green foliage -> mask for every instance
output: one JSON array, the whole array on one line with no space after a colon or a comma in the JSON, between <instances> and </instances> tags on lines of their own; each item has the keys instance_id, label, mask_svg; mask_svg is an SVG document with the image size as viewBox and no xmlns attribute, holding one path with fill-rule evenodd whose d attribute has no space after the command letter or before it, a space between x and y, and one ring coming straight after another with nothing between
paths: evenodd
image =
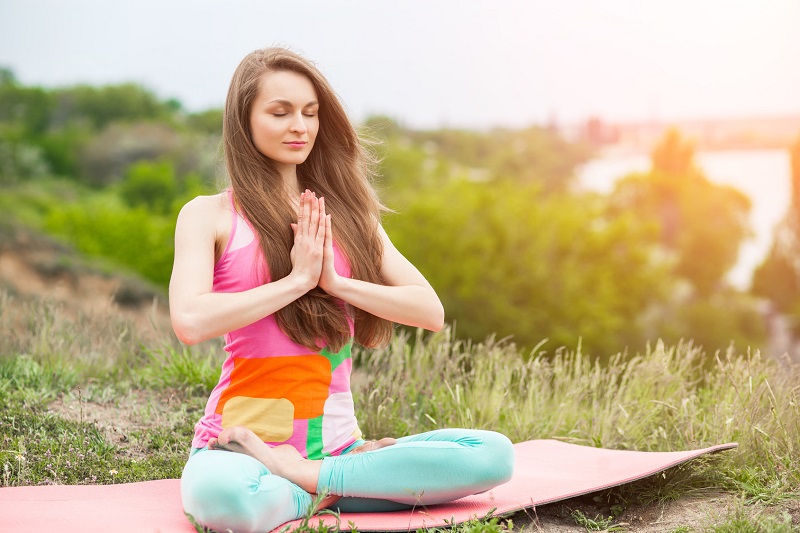
<instances>
[{"instance_id":1,"label":"green foliage","mask_svg":"<svg viewBox=\"0 0 800 533\"><path fill-rule=\"evenodd\" d=\"M581 510L575 510L572 514L575 523L583 527L588 531L606 531L610 532L619 531L624 531L624 528L618 525L613 525L614 517L610 516L606 517L598 515L593 518L588 518Z\"/></svg>"},{"instance_id":2,"label":"green foliage","mask_svg":"<svg viewBox=\"0 0 800 533\"><path fill-rule=\"evenodd\" d=\"M11 390L31 391L27 396L44 400L50 400L55 399L56 395L62 391L72 389L78 382L78 374L76 370L66 365L61 361L41 364L28 355L23 355L15 357L0 356L0 392Z\"/></svg>"},{"instance_id":3,"label":"green foliage","mask_svg":"<svg viewBox=\"0 0 800 533\"><path fill-rule=\"evenodd\" d=\"M457 181L439 187L423 189L398 217L387 217L384 223L397 248L421 270L435 287L459 333L470 338L483 338L495 332L498 336L513 335L518 344L531 346L545 336L557 345L576 346L580 338L585 351L606 356L627 345L640 345L644 342L637 324L640 313L663 295L667 285L663 268L652 260L650 242L653 228L638 224L629 216L606 217L603 204L598 198L541 194L539 187Z\"/></svg>"},{"instance_id":4,"label":"green foliage","mask_svg":"<svg viewBox=\"0 0 800 533\"><path fill-rule=\"evenodd\" d=\"M776 229L772 248L762 264L754 272L752 290L754 294L764 297L771 301L779 312L791 315L796 323L800 323L800 272L800 136L790 148L791 166L792 201L787 215Z\"/></svg>"},{"instance_id":5,"label":"green foliage","mask_svg":"<svg viewBox=\"0 0 800 533\"><path fill-rule=\"evenodd\" d=\"M147 337L140 335L132 324L118 315L105 316L79 313L71 316L55 301L11 296L7 290L0 290L0 379L17 388L27 388L35 391L38 396L44 398L52 397L60 391L67 390L77 382L100 376L116 382L126 379L128 369L136 366L136 362L142 360L142 345ZM11 357L19 354L19 358Z\"/></svg>"},{"instance_id":6,"label":"green foliage","mask_svg":"<svg viewBox=\"0 0 800 533\"><path fill-rule=\"evenodd\" d=\"M10 130L17 132L23 140L33 138L46 132L50 125L52 116L55 106L55 99L51 91L37 87L22 87L15 82L6 80L5 83L0 84L0 130L4 135Z\"/></svg>"},{"instance_id":7,"label":"green foliage","mask_svg":"<svg viewBox=\"0 0 800 533\"><path fill-rule=\"evenodd\" d=\"M58 127L71 122L86 122L94 128L98 130L114 122L122 121L126 122L153 119L167 119L175 110L166 102L162 102L150 91L132 83L99 87L80 85L53 91L54 105L53 120L54 126Z\"/></svg>"},{"instance_id":8,"label":"green foliage","mask_svg":"<svg viewBox=\"0 0 800 533\"><path fill-rule=\"evenodd\" d=\"M724 516L712 518L710 525L702 530L711 533L789 533L797 531L791 516L788 512L769 512L763 509L752 509L747 507L740 502Z\"/></svg>"},{"instance_id":9,"label":"green foliage","mask_svg":"<svg viewBox=\"0 0 800 533\"><path fill-rule=\"evenodd\" d=\"M489 181L507 180L517 184L537 184L546 192L566 191L572 183L575 165L587 159L589 154L585 148L568 143L559 137L539 127L532 127L520 130L496 129L487 132L480 132L457 130L442 130L415 133L412 138L420 144L433 146L443 159L456 162L469 168L486 170Z\"/></svg>"},{"instance_id":10,"label":"green foliage","mask_svg":"<svg viewBox=\"0 0 800 533\"><path fill-rule=\"evenodd\" d=\"M674 258L674 274L690 281L700 297L706 297L718 288L726 274L735 263L742 240L750 234L747 216L751 206L749 198L735 188L713 184L695 168L693 160L694 151L690 144L682 140L676 130L671 130L654 150L652 155L653 167L649 173L631 175L619 181L611 198L615 210L635 214L640 221L657 223L660 228L660 243Z\"/></svg>"},{"instance_id":11,"label":"green foliage","mask_svg":"<svg viewBox=\"0 0 800 533\"><path fill-rule=\"evenodd\" d=\"M92 138L93 133L88 127L77 125L69 124L60 129L50 131L38 138L37 144L41 149L51 172L56 175L75 178L81 173L82 155L85 147Z\"/></svg>"},{"instance_id":12,"label":"green foliage","mask_svg":"<svg viewBox=\"0 0 800 533\"><path fill-rule=\"evenodd\" d=\"M513 522L493 515L497 508L493 508L486 513L483 517L475 518L461 524L455 524L453 519L446 528L439 528L417 529L417 533L500 533L514 531L514 526Z\"/></svg>"},{"instance_id":13,"label":"green foliage","mask_svg":"<svg viewBox=\"0 0 800 533\"><path fill-rule=\"evenodd\" d=\"M48 175L50 171L43 149L39 146L20 142L0 139L0 185L7 185Z\"/></svg>"},{"instance_id":14,"label":"green foliage","mask_svg":"<svg viewBox=\"0 0 800 533\"><path fill-rule=\"evenodd\" d=\"M138 372L137 380L151 388L172 389L178 389L190 394L196 394L202 396L207 396L219 380L220 372L220 347L215 344L211 344L207 352L201 355L199 348L194 348L183 345L178 349L172 343L163 345L160 349L145 349L149 362Z\"/></svg>"},{"instance_id":15,"label":"green foliage","mask_svg":"<svg viewBox=\"0 0 800 533\"><path fill-rule=\"evenodd\" d=\"M186 125L189 130L203 133L221 138L222 134L223 109L211 109L204 111L191 114L186 117Z\"/></svg>"},{"instance_id":16,"label":"green foliage","mask_svg":"<svg viewBox=\"0 0 800 533\"><path fill-rule=\"evenodd\" d=\"M174 217L157 217L143 207L131 208L124 206L111 195L101 195L88 202L78 205L67 205L53 209L46 218L45 227L51 233L65 238L80 251L91 256L105 257L137 272L149 280L165 287L168 283L173 256Z\"/></svg>"},{"instance_id":17,"label":"green foliage","mask_svg":"<svg viewBox=\"0 0 800 533\"><path fill-rule=\"evenodd\" d=\"M494 182L505 181L527 185L536 184L545 192L566 192L574 180L574 167L589 158L587 147L568 143L555 134L539 127L532 127L518 130L498 129L487 132L459 130L414 131L403 127L393 119L383 116L374 116L367 119L364 126L368 136L384 140L378 151L383 161L380 168L383 183L391 200L409 186L441 184L452 177L464 177L469 179Z\"/></svg>"},{"instance_id":18,"label":"green foliage","mask_svg":"<svg viewBox=\"0 0 800 533\"><path fill-rule=\"evenodd\" d=\"M796 492L785 485L785 477L769 471L761 466L746 466L732 476L730 481L732 488L742 495L745 503L750 504L759 503L771 505L796 497Z\"/></svg>"},{"instance_id":19,"label":"green foliage","mask_svg":"<svg viewBox=\"0 0 800 533\"><path fill-rule=\"evenodd\" d=\"M659 337L670 343L676 343L683 339L691 339L694 344L702 347L710 354L718 350L725 351L731 344L742 348L762 346L767 335L767 327L758 308L758 302L754 299L731 289L720 289L706 298L697 298L694 294L676 291L670 299L663 300L652 310L652 322L647 327L648 337ZM709 359L708 363L713 365L713 360Z\"/></svg>"},{"instance_id":20,"label":"green foliage","mask_svg":"<svg viewBox=\"0 0 800 533\"><path fill-rule=\"evenodd\" d=\"M707 368L706 357L698 348L686 343L669 348L660 343L637 355L617 355L603 365L579 352L536 350L530 358L521 357L514 346L489 340L478 345L454 340L448 331L426 337L398 337L384 350L357 352L356 367L362 378L354 394L361 428L369 438L416 433L440 427L470 427L499 430L515 442L535 438L557 438L580 444L610 448L655 451L698 448L726 442L739 442L740 448L734 453L722 454L695 465L703 477L683 480L656 498L658 502L703 487L724 487L742 493L744 466L759 467L759 483L749 494L771 494L775 499L777 487L796 498L800 479L800 396L796 386L800 367L782 368L775 360L730 351L717 357L715 366Z\"/></svg>"},{"instance_id":21,"label":"green foliage","mask_svg":"<svg viewBox=\"0 0 800 533\"><path fill-rule=\"evenodd\" d=\"M196 171L206 183L214 179L216 172L206 156L193 153L206 148L208 137L218 138L221 133L221 112L217 110L187 115L177 100L161 101L149 91L135 84L126 84L95 87L84 85L54 89L20 86L11 72L6 69L0 84L0 184L40 178L50 173L94 185L108 185L120 180L125 169L133 162L169 157L181 176Z\"/></svg>"},{"instance_id":22,"label":"green foliage","mask_svg":"<svg viewBox=\"0 0 800 533\"><path fill-rule=\"evenodd\" d=\"M130 124L114 124L95 135L87 144L81 156L81 174L84 181L94 186L106 186L120 181L130 166L138 162L163 160L167 158L175 158L181 147L181 137L175 129L165 124L139 122Z\"/></svg>"},{"instance_id":23,"label":"green foliage","mask_svg":"<svg viewBox=\"0 0 800 533\"><path fill-rule=\"evenodd\" d=\"M48 412L45 404L31 398L23 402L18 395L2 395L0 399L0 463L2 467L2 486L10 486L46 483L71 484L107 484L179 477L186 458L186 440L191 436L191 425L183 423L162 432L167 441L159 448L159 452L137 459L124 456L116 446L108 441L93 423L68 421Z\"/></svg>"},{"instance_id":24,"label":"green foliage","mask_svg":"<svg viewBox=\"0 0 800 533\"><path fill-rule=\"evenodd\" d=\"M142 161L129 166L120 188L120 195L130 207L134 208L142 206L152 212L164 214L169 212L177 195L177 186L174 167L170 161L151 162L147 161Z\"/></svg>"}]
</instances>

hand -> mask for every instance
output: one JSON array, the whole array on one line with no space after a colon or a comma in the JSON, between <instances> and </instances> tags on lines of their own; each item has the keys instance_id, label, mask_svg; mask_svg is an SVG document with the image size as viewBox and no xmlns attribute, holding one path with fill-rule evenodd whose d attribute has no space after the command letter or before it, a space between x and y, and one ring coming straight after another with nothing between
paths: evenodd
<instances>
[{"instance_id":1,"label":"hand","mask_svg":"<svg viewBox=\"0 0 800 533\"><path fill-rule=\"evenodd\" d=\"M373 451L378 449L396 444L396 439L392 438L383 438L377 441L368 441L364 444L355 448L348 453L350 454L355 454Z\"/></svg>"},{"instance_id":2,"label":"hand","mask_svg":"<svg viewBox=\"0 0 800 533\"><path fill-rule=\"evenodd\" d=\"M334 295L336 285L340 281L340 277L335 268L335 259L333 246L332 227L331 215L325 214L324 205L324 198L320 200L322 218L320 223L325 225L325 236L323 260L319 286L329 294Z\"/></svg>"},{"instance_id":3,"label":"hand","mask_svg":"<svg viewBox=\"0 0 800 533\"><path fill-rule=\"evenodd\" d=\"M298 209L298 222L291 224L294 234L294 243L290 253L290 258L292 265L292 275L300 276L309 290L317 286L319 282L323 264L325 238L324 209L322 218L320 215L320 205L321 199L317 199L315 194L307 189L301 194Z\"/></svg>"}]
</instances>

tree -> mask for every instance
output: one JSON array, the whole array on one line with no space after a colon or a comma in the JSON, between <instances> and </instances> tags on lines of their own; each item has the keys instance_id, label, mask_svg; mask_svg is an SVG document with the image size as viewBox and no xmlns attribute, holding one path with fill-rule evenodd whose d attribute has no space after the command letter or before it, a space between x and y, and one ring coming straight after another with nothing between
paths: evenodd
<instances>
[{"instance_id":1,"label":"tree","mask_svg":"<svg viewBox=\"0 0 800 533\"><path fill-rule=\"evenodd\" d=\"M683 139L676 130L669 130L651 153L652 169L648 173L631 175L621 180L612 195L612 201L617 211L634 213L638 218L656 222L660 228L660 243L674 262L674 273L690 282L700 296L708 296L722 284L725 275L736 262L741 243L751 232L748 219L751 201L745 194L731 187L711 183L696 166L694 160L694 149L691 143Z\"/></svg>"},{"instance_id":2,"label":"tree","mask_svg":"<svg viewBox=\"0 0 800 533\"><path fill-rule=\"evenodd\" d=\"M169 212L177 194L177 185L174 166L169 160L159 162L141 161L130 166L120 188L120 195L130 207L136 207L143 206L152 212L164 214Z\"/></svg>"},{"instance_id":3,"label":"tree","mask_svg":"<svg viewBox=\"0 0 800 533\"><path fill-rule=\"evenodd\" d=\"M54 123L56 127L78 121L87 121L95 129L99 130L114 122L127 122L158 119L167 120L174 112L173 106L166 102L162 102L151 92L133 83L98 87L80 85L54 91L57 104L54 114Z\"/></svg>"},{"instance_id":4,"label":"tree","mask_svg":"<svg viewBox=\"0 0 800 533\"><path fill-rule=\"evenodd\" d=\"M764 262L754 272L752 289L755 294L769 299L780 312L800 316L800 136L790 148L791 170L791 201L789 209L784 219L776 229L772 247Z\"/></svg>"},{"instance_id":5,"label":"tree","mask_svg":"<svg viewBox=\"0 0 800 533\"><path fill-rule=\"evenodd\" d=\"M647 308L664 295L668 282L664 269L651 259L653 228L639 224L629 214L608 217L601 197L544 194L539 186L459 181L420 190L399 217L388 216L384 223L396 246L425 274L442 298L449 320L455 320L457 335L480 340L491 334L510 336L520 345L530 347L547 337L553 347L582 345L586 352L605 357L629 346L641 346L645 340L639 319Z\"/></svg>"},{"instance_id":6,"label":"tree","mask_svg":"<svg viewBox=\"0 0 800 533\"><path fill-rule=\"evenodd\" d=\"M108 185L121 181L130 165L140 160L157 160L170 157L181 149L182 139L178 132L166 124L158 123L143 122L130 124L114 123L93 137L86 145L79 158L82 179L93 185Z\"/></svg>"}]
</instances>

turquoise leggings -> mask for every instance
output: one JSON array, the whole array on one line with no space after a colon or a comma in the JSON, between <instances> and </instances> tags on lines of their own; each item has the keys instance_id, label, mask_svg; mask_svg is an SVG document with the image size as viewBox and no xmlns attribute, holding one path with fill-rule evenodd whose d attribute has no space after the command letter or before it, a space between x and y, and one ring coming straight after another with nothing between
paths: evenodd
<instances>
[{"instance_id":1,"label":"turquoise leggings","mask_svg":"<svg viewBox=\"0 0 800 533\"><path fill-rule=\"evenodd\" d=\"M396 444L373 451L347 455L349 451L364 442L358 441L341 455L323 459L316 492L344 496L332 507L341 511L368 512L407 509L414 506L442 503L487 490L509 480L513 472L514 450L508 438L498 433L479 430L443 429L398 439ZM312 496L293 483L270 472L261 462L245 454L205 449L194 449L183 471L180 487L184 509L198 524L222 531L229 529L237 532L268 532L285 522L305 516L312 502Z\"/></svg>"}]
</instances>

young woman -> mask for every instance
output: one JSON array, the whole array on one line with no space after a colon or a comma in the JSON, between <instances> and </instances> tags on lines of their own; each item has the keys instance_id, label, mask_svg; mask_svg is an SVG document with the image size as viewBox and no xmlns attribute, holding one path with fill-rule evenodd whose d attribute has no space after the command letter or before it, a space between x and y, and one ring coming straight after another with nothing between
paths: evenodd
<instances>
[{"instance_id":1,"label":"young woman","mask_svg":"<svg viewBox=\"0 0 800 533\"><path fill-rule=\"evenodd\" d=\"M328 494L325 504L345 510L389 510L444 502L486 490L511 478L514 451L507 437L484 430L443 429L418 435L365 442L357 425L350 388L351 343L372 347L388 342L394 322L438 331L443 326L443 307L428 281L395 248L380 224L381 206L371 186L368 161L354 129L330 85L311 62L285 49L270 48L248 54L235 71L226 101L223 134L230 188L218 195L198 197L185 205L177 220L174 267L169 288L172 324L178 337L188 345L224 334L228 355L201 420L196 425L191 454L183 473L181 486L184 509L201 525L220 530L267 531L307 513L314 494Z\"/></svg>"}]
</instances>

